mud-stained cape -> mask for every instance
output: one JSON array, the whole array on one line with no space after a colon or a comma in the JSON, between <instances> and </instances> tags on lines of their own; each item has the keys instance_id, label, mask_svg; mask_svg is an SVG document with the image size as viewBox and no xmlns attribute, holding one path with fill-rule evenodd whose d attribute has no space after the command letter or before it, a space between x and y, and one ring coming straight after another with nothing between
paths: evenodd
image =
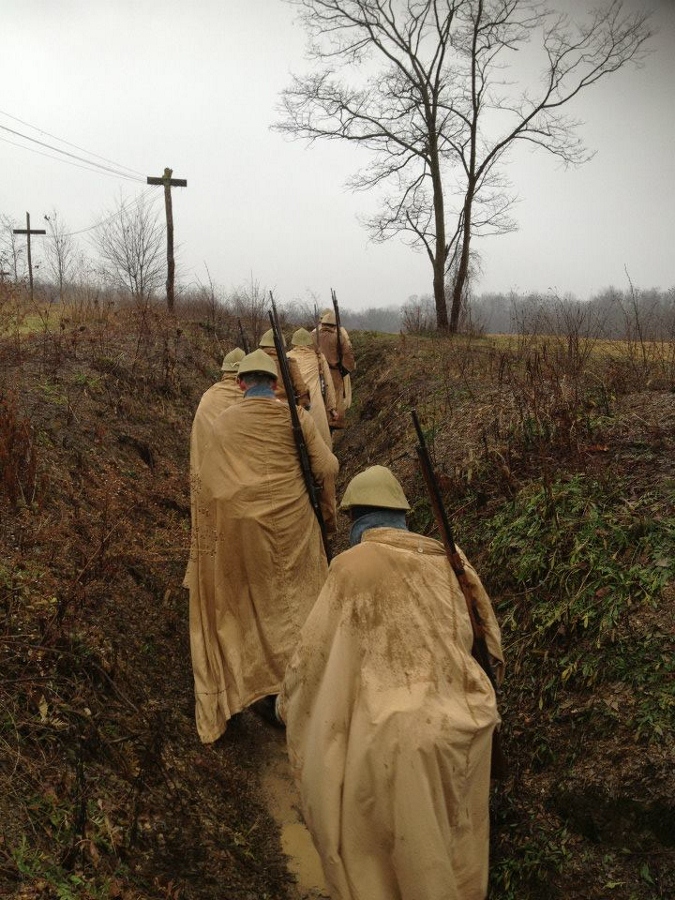
<instances>
[{"instance_id":1,"label":"mud-stained cape","mask_svg":"<svg viewBox=\"0 0 675 900\"><path fill-rule=\"evenodd\" d=\"M279 705L287 725L287 740L292 769L299 789L304 817L320 854L331 900L484 900L487 891L489 822L488 801L492 731L499 720L494 692L487 676L471 656L472 633L464 598L439 541L398 529L373 528L364 533L361 543L333 559L327 581L303 629L300 642L288 669ZM474 570L467 564L467 575L479 588L481 614L487 626L487 643L492 656L502 661L499 629L489 601Z\"/></svg>"},{"instance_id":2,"label":"mud-stained cape","mask_svg":"<svg viewBox=\"0 0 675 900\"><path fill-rule=\"evenodd\" d=\"M307 385L309 390L311 406L310 411L318 430L329 448L333 447L330 431L327 410L337 410L337 404L332 376L327 361L321 352L316 350L314 346L298 346L288 352L288 358L296 361L302 377ZM322 397L321 384L322 378L325 384L326 394L326 400Z\"/></svg>"},{"instance_id":3,"label":"mud-stained cape","mask_svg":"<svg viewBox=\"0 0 675 900\"><path fill-rule=\"evenodd\" d=\"M318 337L316 327L311 333L314 338L318 340L318 346L326 358L330 368L336 399L338 418L331 423L333 427L344 428L346 411L351 405L351 378L349 382L349 391L348 398L344 377L338 367L339 361L337 338L337 329L323 324L319 326ZM342 364L350 373L355 371L356 367L353 349L348 332L342 326L340 330L342 355Z\"/></svg>"},{"instance_id":4,"label":"mud-stained cape","mask_svg":"<svg viewBox=\"0 0 675 900\"><path fill-rule=\"evenodd\" d=\"M279 692L286 666L306 618L324 583L328 569L319 526L310 504L297 457L287 404L274 399L254 398L242 400L215 419L193 486L195 494L195 516L186 584L190 592L190 639L195 688L197 730L203 743L213 742L224 732L229 718L262 696ZM308 414L298 411L314 475L334 497L334 480L339 462L327 448Z\"/></svg>"},{"instance_id":5,"label":"mud-stained cape","mask_svg":"<svg viewBox=\"0 0 675 900\"><path fill-rule=\"evenodd\" d=\"M226 372L219 381L206 390L200 400L192 423L190 441L190 498L192 535L195 535L196 507L196 494L195 487L203 453L211 438L213 423L219 415L231 406L243 400L243 393L238 385L236 373ZM189 586L190 564L191 553L183 583L184 588Z\"/></svg>"}]
</instances>

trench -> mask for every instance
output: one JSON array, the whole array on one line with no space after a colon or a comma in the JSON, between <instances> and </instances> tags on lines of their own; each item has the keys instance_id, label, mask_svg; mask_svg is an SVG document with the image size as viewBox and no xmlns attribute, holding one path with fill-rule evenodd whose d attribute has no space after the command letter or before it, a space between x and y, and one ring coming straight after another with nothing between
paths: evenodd
<instances>
[{"instance_id":1,"label":"trench","mask_svg":"<svg viewBox=\"0 0 675 900\"><path fill-rule=\"evenodd\" d=\"M261 789L270 813L280 828L282 850L288 859L288 870L294 877L296 882L291 895L294 900L328 900L320 860L309 833L302 819L298 794L291 773L286 750L285 731L275 731L269 734L265 763L261 773Z\"/></svg>"}]
</instances>

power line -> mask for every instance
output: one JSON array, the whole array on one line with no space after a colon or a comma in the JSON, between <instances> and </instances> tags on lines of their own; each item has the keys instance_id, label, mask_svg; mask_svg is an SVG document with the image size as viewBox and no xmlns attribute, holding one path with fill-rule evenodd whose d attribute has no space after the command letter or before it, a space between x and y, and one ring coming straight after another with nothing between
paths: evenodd
<instances>
[{"instance_id":1,"label":"power line","mask_svg":"<svg viewBox=\"0 0 675 900\"><path fill-rule=\"evenodd\" d=\"M141 203L152 191L149 187L137 197L127 202L122 204L118 210L108 217L101 220L86 228L77 231L62 235L64 237L70 237L91 231L111 221L128 209L132 205ZM158 195L155 195L151 201L150 206L158 200Z\"/></svg>"},{"instance_id":2,"label":"power line","mask_svg":"<svg viewBox=\"0 0 675 900\"><path fill-rule=\"evenodd\" d=\"M62 143L79 150L95 158L100 159L113 165L120 169L125 169L130 172L139 177L143 177L142 173L129 167L125 166L107 158L91 152L75 144L65 140L23 120L4 111L0 110L0 114L6 117L35 130L39 133L46 135Z\"/></svg>"},{"instance_id":3,"label":"power line","mask_svg":"<svg viewBox=\"0 0 675 900\"><path fill-rule=\"evenodd\" d=\"M115 168L97 163L92 159L88 159L69 152L37 139L4 125L0 124L1 129L24 140L30 141L64 156L70 157L70 159L64 159L18 143L0 135L0 139L6 143L73 166L89 171L98 172L133 181L147 183L146 179L134 170L73 144L10 114L0 110L0 114L5 116L55 140L82 151L90 156L112 163ZM111 215L85 228L62 235L62 237L70 237L82 234L96 229L120 216L130 207L142 203L152 191L150 187L137 197L123 204ZM120 169L126 169L134 175L127 174ZM153 197L150 206L155 202Z\"/></svg>"},{"instance_id":4,"label":"power line","mask_svg":"<svg viewBox=\"0 0 675 900\"><path fill-rule=\"evenodd\" d=\"M120 175L112 172L108 172L98 169L83 165L46 153L35 148L29 147L11 140L0 135L0 141L4 142L17 147L57 161L65 163L81 169L99 174L104 174L112 177L130 179L130 177L124 174ZM131 179L138 182L141 179Z\"/></svg>"},{"instance_id":5,"label":"power line","mask_svg":"<svg viewBox=\"0 0 675 900\"><path fill-rule=\"evenodd\" d=\"M0 124L0 129L8 132L21 138L35 143L41 146L77 160L104 172L112 173L120 177L135 181L145 181L142 178L130 175L121 171L100 164L93 161L53 146L37 139Z\"/></svg>"},{"instance_id":6,"label":"power line","mask_svg":"<svg viewBox=\"0 0 675 900\"><path fill-rule=\"evenodd\" d=\"M64 237L69 237L85 233L99 227L115 218L129 207L140 202L154 192L149 188L143 192L137 197L121 205L119 210L108 217L82 229L62 235ZM0 140L13 145L50 158L59 159L32 148L28 148L0 136ZM150 202L150 206L157 205L158 198L156 194ZM96 171L87 168L76 163L68 163L74 166L90 171ZM69 162L66 159L60 161Z\"/></svg>"}]
</instances>

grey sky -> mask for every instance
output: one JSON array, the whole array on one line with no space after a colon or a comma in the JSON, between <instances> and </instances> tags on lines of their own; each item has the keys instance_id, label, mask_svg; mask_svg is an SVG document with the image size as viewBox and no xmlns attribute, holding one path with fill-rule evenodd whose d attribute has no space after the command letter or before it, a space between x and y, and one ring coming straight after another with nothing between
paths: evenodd
<instances>
[{"instance_id":1,"label":"grey sky","mask_svg":"<svg viewBox=\"0 0 675 900\"><path fill-rule=\"evenodd\" d=\"M40 155L52 152L0 129L0 212L22 222L29 210L34 228L54 207L72 232L87 228L115 206L121 190L127 199L145 190L145 175L160 175L167 164L189 187L173 191L176 235L183 284L211 279L228 289L254 279L275 290L280 300L307 299L312 291L327 303L331 285L347 308L401 304L411 294L431 291L431 273L427 258L394 240L384 245L371 244L356 217L372 208L373 198L345 190L345 180L368 158L359 148L332 143L307 146L270 131L280 93L292 72L306 71L304 34L283 0L200 0L196 4L159 0L1 0L0 124L54 145L53 139L21 124L17 119L138 172L138 183L92 172ZM582 168L566 170L545 153L518 152L508 172L521 200L515 212L520 231L480 242L484 271L477 290L572 292L583 299L609 285L627 287L625 268L636 287L666 289L675 285L675 1L656 0L653 25L658 31L643 69L622 71L589 91L571 111L585 122L580 134L597 155ZM577 0L554 0L552 6L578 7ZM154 188L155 201L162 212L162 188ZM34 147L40 154L13 145L10 141Z\"/></svg>"}]
</instances>

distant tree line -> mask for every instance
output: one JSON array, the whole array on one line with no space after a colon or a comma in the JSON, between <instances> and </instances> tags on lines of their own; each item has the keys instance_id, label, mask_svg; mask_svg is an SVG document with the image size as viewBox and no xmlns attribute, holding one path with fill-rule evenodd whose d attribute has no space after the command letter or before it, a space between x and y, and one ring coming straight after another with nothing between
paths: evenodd
<instances>
[{"instance_id":1,"label":"distant tree line","mask_svg":"<svg viewBox=\"0 0 675 900\"><path fill-rule=\"evenodd\" d=\"M460 331L482 334L541 334L568 335L572 333L588 338L608 339L675 340L675 286L663 292L655 288L637 289L631 284L625 291L609 286L585 301L568 296L534 293L522 294L489 292L468 299L463 306L460 321ZM400 330L416 333L435 331L435 304L431 295L412 296L401 308Z\"/></svg>"},{"instance_id":2,"label":"distant tree line","mask_svg":"<svg viewBox=\"0 0 675 900\"><path fill-rule=\"evenodd\" d=\"M107 215L86 240L94 255L87 254L68 231L56 209L44 217L47 233L38 240L33 255L37 298L40 303L66 302L79 305L129 303L141 305L163 301L162 290L165 271L163 252L164 231L142 196L135 201L118 201L117 209ZM631 283L625 291L609 286L584 302L570 295L498 293L466 294L461 305L458 331L476 334L573 334L589 338L652 340L675 339L675 287L665 290L636 288ZM207 270L207 279L179 289L177 303L214 326L225 317L245 320L255 342L268 327L269 290L252 278L250 283L227 291L213 283ZM431 294L411 295L404 304L354 310L346 303L341 306L342 324L349 330L423 334L437 331L437 303ZM0 269L4 283L23 284L27 279L25 238L13 234L18 223L0 213ZM277 298L287 323L312 328L328 302L310 292L310 300ZM449 297L453 288L449 279L445 287Z\"/></svg>"}]
</instances>

